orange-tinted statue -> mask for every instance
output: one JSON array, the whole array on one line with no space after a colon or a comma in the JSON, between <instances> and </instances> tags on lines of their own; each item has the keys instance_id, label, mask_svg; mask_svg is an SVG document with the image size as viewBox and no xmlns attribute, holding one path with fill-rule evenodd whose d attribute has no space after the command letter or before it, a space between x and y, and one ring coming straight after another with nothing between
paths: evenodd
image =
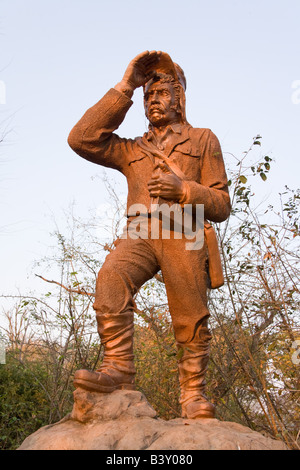
<instances>
[{"instance_id":1,"label":"orange-tinted statue","mask_svg":"<svg viewBox=\"0 0 300 470\"><path fill-rule=\"evenodd\" d=\"M151 220L151 205L153 201L169 204L178 203L182 207L204 205L205 228L205 241L200 249L187 249L185 234L181 237L125 237L118 240L115 248L107 257L98 275L94 307L101 341L105 348L104 359L100 369L95 372L80 370L75 373L74 386L98 392L111 392L117 389L134 389L133 324L134 296L140 287L160 270L165 283L176 342L181 352L178 366L181 391L182 416L188 418L214 417L214 406L205 398L205 377L209 356L209 343L211 336L208 328L207 287L216 288L223 284L220 260L215 234L208 221L222 222L229 216L230 206L225 169L221 149L217 138L209 129L192 127L186 120L185 109L186 80L182 69L165 53L154 51L145 51L131 61L121 81L113 88L94 106L88 110L72 130L68 141L73 150L82 157L94 163L119 170L127 177L128 187L127 216L129 225L138 214L132 209L138 204L145 208L147 220ZM145 112L149 122L149 130L141 137L133 139L120 138L115 132L122 122L132 104L131 98L135 89L143 86Z\"/></svg>"}]
</instances>

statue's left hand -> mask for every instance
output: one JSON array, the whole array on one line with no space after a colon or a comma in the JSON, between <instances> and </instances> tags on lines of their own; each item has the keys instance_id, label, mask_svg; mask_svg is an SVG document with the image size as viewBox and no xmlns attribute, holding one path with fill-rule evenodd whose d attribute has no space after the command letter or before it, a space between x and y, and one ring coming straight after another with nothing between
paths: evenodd
<instances>
[{"instance_id":1,"label":"statue's left hand","mask_svg":"<svg viewBox=\"0 0 300 470\"><path fill-rule=\"evenodd\" d=\"M166 200L181 201L185 194L185 186L183 180L179 177L163 163L159 163L159 167L162 171L158 172L154 172L151 179L148 183L148 187L150 194L150 196L154 198L161 197Z\"/></svg>"}]
</instances>

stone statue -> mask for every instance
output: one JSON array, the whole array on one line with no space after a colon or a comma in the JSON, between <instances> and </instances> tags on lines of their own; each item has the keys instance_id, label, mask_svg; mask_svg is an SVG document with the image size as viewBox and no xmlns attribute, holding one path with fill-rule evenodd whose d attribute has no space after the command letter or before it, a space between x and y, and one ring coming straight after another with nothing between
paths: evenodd
<instances>
[{"instance_id":1,"label":"stone statue","mask_svg":"<svg viewBox=\"0 0 300 470\"><path fill-rule=\"evenodd\" d=\"M128 66L122 80L95 105L89 109L71 131L68 141L72 149L82 157L94 163L118 170L124 174L128 183L127 217L129 226L137 215L133 209L137 203L146 209L145 219L151 221L151 203L175 203L185 210L185 206L204 205L205 229L205 241L200 249L186 249L186 237L147 237L122 237L115 242L116 247L107 257L98 275L94 307L96 314L99 335L104 348L104 359L99 370L93 372L85 370L75 371L74 385L90 391L108 393L118 389L134 389L133 323L134 313L134 296L140 287L160 270L164 279L177 347L180 352L178 362L181 393L180 400L183 418L214 418L215 408L205 397L205 375L209 358L209 343L211 336L208 327L207 289L221 287L223 280L219 251L214 231L208 221L219 222L226 220L231 208L223 159L219 141L209 128L194 128L187 122L185 110L186 81L183 70L173 62L168 54L158 51L145 51L133 59ZM149 121L149 130L141 137L130 139L121 138L114 131L120 126L132 104L131 98L135 89L143 86L145 114Z\"/></svg>"}]
</instances>

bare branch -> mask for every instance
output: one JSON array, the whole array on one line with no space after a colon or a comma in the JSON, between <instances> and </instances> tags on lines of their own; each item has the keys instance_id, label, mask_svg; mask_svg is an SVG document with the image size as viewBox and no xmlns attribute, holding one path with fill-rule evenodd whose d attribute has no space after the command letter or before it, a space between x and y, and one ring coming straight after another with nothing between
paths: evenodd
<instances>
[{"instance_id":1,"label":"bare branch","mask_svg":"<svg viewBox=\"0 0 300 470\"><path fill-rule=\"evenodd\" d=\"M46 282L57 285L60 287L61 287L67 291L67 292L72 293L83 295L91 296L95 297L95 293L91 293L86 291L83 289L73 289L69 287L67 287L62 284L58 282L53 280L49 280L39 275L35 274L35 276L45 281Z\"/></svg>"}]
</instances>

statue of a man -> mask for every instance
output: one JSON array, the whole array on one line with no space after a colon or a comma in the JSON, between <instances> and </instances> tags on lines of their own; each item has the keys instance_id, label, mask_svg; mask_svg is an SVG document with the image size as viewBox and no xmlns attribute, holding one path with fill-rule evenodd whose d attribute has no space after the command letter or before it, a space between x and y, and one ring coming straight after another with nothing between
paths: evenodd
<instances>
[{"instance_id":1,"label":"statue of a man","mask_svg":"<svg viewBox=\"0 0 300 470\"><path fill-rule=\"evenodd\" d=\"M220 144L211 130L204 128L194 128L187 122L185 112L185 97L186 81L183 71L165 52L145 51L131 61L120 83L108 91L98 103L88 110L71 131L68 141L72 149L82 157L94 163L119 170L127 177L128 187L127 214L129 224L137 214L130 211L136 203L147 208L146 218L151 219L151 201L193 206L204 204L205 229L205 242L201 249L187 250L185 236L165 238L123 237L118 240L115 248L107 257L98 275L94 307L101 341L104 346L104 358L99 371L80 370L75 373L73 385L92 391L108 393L118 389L134 389L133 323L135 303L134 296L140 287L160 270L164 279L177 347L180 351L178 363L181 395L182 418L214 417L214 407L205 397L205 374L208 366L210 333L208 328L207 287L220 287L222 280L218 249L212 228L206 221L222 222L229 216L230 208L226 174ZM130 139L121 138L114 131L119 127L132 104L131 98L135 89L142 86L144 90L144 104L146 116L149 121L149 130L141 137Z\"/></svg>"}]
</instances>

